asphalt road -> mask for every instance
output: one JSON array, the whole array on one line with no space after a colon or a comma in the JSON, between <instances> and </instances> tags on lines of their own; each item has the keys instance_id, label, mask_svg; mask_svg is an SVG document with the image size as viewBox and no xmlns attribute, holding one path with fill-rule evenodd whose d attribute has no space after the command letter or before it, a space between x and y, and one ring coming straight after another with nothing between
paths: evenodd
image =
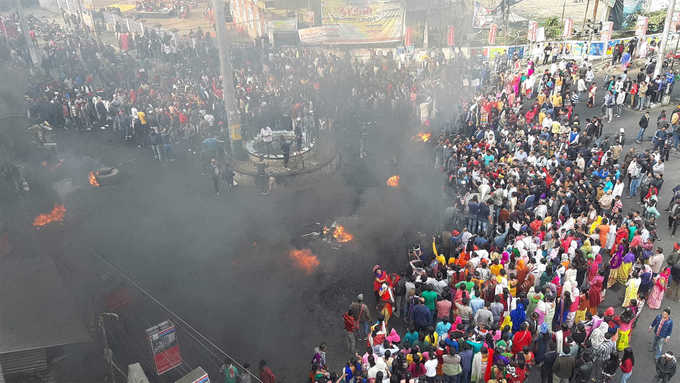
<instances>
[{"instance_id":1,"label":"asphalt road","mask_svg":"<svg viewBox=\"0 0 680 383\"><path fill-rule=\"evenodd\" d=\"M352 159L358 142L350 135L340 134L347 140L347 166L340 172L312 186L275 190L270 196L260 196L252 188L238 187L235 192L214 196L211 178L201 174L200 165L190 156L165 165L152 160L150 151L124 145L107 132L82 133L66 132L59 135L60 158L65 161L51 176L54 181L70 180L71 187L59 187L61 195L51 197L63 200L68 212L56 238L47 239L48 231L37 233L39 246L51 251L68 267L70 281L87 302L101 300L100 292L107 276L89 278L98 273L95 253L121 268L166 305L232 355L255 366L260 359L266 359L283 381L293 382L306 373L314 346L323 340L329 343L333 366L342 361L342 314L353 297L362 292L370 294L372 265L380 263L393 270L405 265L405 237L415 230L431 231L435 228L441 185L440 175L413 160L401 168L402 189L388 189L383 182L393 173L388 160L398 150L398 130L377 135L369 140L373 155L365 162ZM318 242L306 243L299 236L312 230L314 222L329 223L338 217L356 239L337 250ZM123 175L119 183L95 188L87 183L87 172L102 166L117 166ZM310 247L321 263L311 275L295 266L287 253L295 247ZM429 155L426 145L405 139L404 144L421 160ZM139 326L144 328L168 318L156 316L149 317L146 310L139 310ZM136 345L129 355L116 355L121 365L146 352ZM143 334L130 334L126 334L143 340ZM44 200L45 209L53 202ZM158 382L175 380L158 378Z\"/></svg>"}]
</instances>

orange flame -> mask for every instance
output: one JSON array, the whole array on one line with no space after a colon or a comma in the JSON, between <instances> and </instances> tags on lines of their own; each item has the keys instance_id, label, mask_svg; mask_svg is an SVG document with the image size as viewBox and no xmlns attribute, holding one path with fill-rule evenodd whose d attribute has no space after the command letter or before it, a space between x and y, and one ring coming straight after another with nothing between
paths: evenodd
<instances>
[{"instance_id":1,"label":"orange flame","mask_svg":"<svg viewBox=\"0 0 680 383\"><path fill-rule=\"evenodd\" d=\"M353 235L349 233L345 232L345 230L344 226L340 225L336 225L333 235L333 236L337 242L343 243L351 241L353 239Z\"/></svg>"},{"instance_id":2,"label":"orange flame","mask_svg":"<svg viewBox=\"0 0 680 383\"><path fill-rule=\"evenodd\" d=\"M33 226L37 227L44 226L52 222L63 222L64 217L66 210L64 206L65 205L55 204L53 209L50 213L46 214L40 214L34 219Z\"/></svg>"},{"instance_id":3,"label":"orange flame","mask_svg":"<svg viewBox=\"0 0 680 383\"><path fill-rule=\"evenodd\" d=\"M97 187L101 186L100 185L94 173L94 172L90 171L89 174L88 178L90 185Z\"/></svg>"},{"instance_id":4,"label":"orange flame","mask_svg":"<svg viewBox=\"0 0 680 383\"><path fill-rule=\"evenodd\" d=\"M320 263L317 257L313 255L310 249L304 249L300 250L296 249L289 250L289 255L295 264L295 266L303 270L308 274L310 274L316 270Z\"/></svg>"},{"instance_id":5,"label":"orange flame","mask_svg":"<svg viewBox=\"0 0 680 383\"><path fill-rule=\"evenodd\" d=\"M387 186L395 188L399 187L400 177L399 175L395 175L387 179L386 184Z\"/></svg>"},{"instance_id":6,"label":"orange flame","mask_svg":"<svg viewBox=\"0 0 680 383\"><path fill-rule=\"evenodd\" d=\"M432 134L430 133L418 133L414 138L414 140L419 140L423 142L428 142L431 138Z\"/></svg>"}]
</instances>

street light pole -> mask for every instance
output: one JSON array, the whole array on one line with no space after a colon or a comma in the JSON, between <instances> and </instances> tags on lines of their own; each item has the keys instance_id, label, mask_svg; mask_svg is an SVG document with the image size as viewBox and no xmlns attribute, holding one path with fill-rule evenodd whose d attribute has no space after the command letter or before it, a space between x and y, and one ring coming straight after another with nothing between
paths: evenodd
<instances>
[{"instance_id":1,"label":"street light pole","mask_svg":"<svg viewBox=\"0 0 680 383\"><path fill-rule=\"evenodd\" d=\"M228 56L228 51L230 48L225 23L225 7L224 0L212 0L215 11L215 20L217 43L220 65L220 73L222 77L222 88L224 107L224 112L226 117L225 122L226 133L225 138L229 143L232 156L236 155L234 139L240 136L240 132L232 137L230 126L236 127L240 124L240 120L234 111L234 97L233 72L231 62Z\"/></svg>"},{"instance_id":2,"label":"street light pole","mask_svg":"<svg viewBox=\"0 0 680 383\"><path fill-rule=\"evenodd\" d=\"M675 8L676 0L670 0L670 3L668 7L666 19L665 20L663 33L661 43L658 47L657 59L654 72L654 78L660 74L662 69L665 53L665 51L671 26L671 22L673 14Z\"/></svg>"}]
</instances>

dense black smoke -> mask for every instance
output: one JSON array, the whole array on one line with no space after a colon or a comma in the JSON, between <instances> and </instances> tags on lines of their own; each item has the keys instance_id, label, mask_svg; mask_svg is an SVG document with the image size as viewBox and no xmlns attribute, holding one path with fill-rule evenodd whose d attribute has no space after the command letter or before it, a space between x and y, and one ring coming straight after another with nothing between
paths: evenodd
<instances>
[{"instance_id":1,"label":"dense black smoke","mask_svg":"<svg viewBox=\"0 0 680 383\"><path fill-rule=\"evenodd\" d=\"M320 176L315 182L278 187L267 197L244 185L232 193L215 198L209 177L201 174L201 165L187 153L170 165L151 161L151 151L122 143L118 134L107 131L81 132L58 132L58 159L64 163L57 169L34 174L33 184L55 185L55 192L41 194L43 206L62 201L68 210L58 251L64 254L63 260L89 275L70 274L81 295L97 303L95 310L103 310L102 299L114 286L114 271L102 272L92 254L98 254L124 270L161 301L233 355L254 365L261 358L267 359L277 374L293 382L305 375L313 346L322 341L329 342L332 366L340 365L345 355L342 345L342 313L358 292L371 296L371 266L381 263L391 272L401 271L406 265L406 247L418 231L433 232L439 228L439 212L443 203L441 173L433 167L431 144L412 139L418 132L430 132L434 141L454 116L455 99L440 97L447 84L433 83L418 92L438 101L439 114L426 125L411 118L407 102L397 109L370 109L348 94L360 79L348 73L343 86L323 90L326 101L347 107L337 118L336 142L343 165L334 175ZM119 347L116 357L125 362L134 362L137 354L125 353L127 338L143 342L144 335L137 330L168 319L168 315L139 310L126 317L129 328L113 333ZM323 242L302 239L302 235L337 220L356 239L337 248ZM123 173L119 183L95 188L87 184L88 172L104 166L115 166ZM287 253L294 247L309 247L321 263L312 275L296 267ZM23 110L22 88L12 86L11 109ZM362 129L366 127L367 157L362 159L357 153ZM400 188L388 188L384 182L392 175L401 176ZM214 369L213 360L203 367ZM143 300L138 306L154 305ZM193 340L184 338L185 347Z\"/></svg>"}]
</instances>

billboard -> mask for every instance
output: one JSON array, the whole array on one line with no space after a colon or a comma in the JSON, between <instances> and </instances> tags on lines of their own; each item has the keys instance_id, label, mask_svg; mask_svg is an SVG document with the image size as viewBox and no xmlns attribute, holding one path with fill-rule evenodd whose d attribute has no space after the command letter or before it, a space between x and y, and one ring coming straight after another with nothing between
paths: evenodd
<instances>
[{"instance_id":1,"label":"billboard","mask_svg":"<svg viewBox=\"0 0 680 383\"><path fill-rule=\"evenodd\" d=\"M339 35L329 34L323 44L349 44L392 43L401 42L404 13L402 2L398 0L322 0L322 23L326 26L334 26ZM301 33L301 42L305 42Z\"/></svg>"},{"instance_id":2,"label":"billboard","mask_svg":"<svg viewBox=\"0 0 680 383\"><path fill-rule=\"evenodd\" d=\"M475 1L473 4L473 13L472 28L484 28L489 26L494 21L495 15L495 9L483 7L481 3Z\"/></svg>"},{"instance_id":3,"label":"billboard","mask_svg":"<svg viewBox=\"0 0 680 383\"><path fill-rule=\"evenodd\" d=\"M146 330L146 334L150 345L157 374L161 375L177 367L182 364L182 360L177 339L176 327L171 321L167 320Z\"/></svg>"}]
</instances>

